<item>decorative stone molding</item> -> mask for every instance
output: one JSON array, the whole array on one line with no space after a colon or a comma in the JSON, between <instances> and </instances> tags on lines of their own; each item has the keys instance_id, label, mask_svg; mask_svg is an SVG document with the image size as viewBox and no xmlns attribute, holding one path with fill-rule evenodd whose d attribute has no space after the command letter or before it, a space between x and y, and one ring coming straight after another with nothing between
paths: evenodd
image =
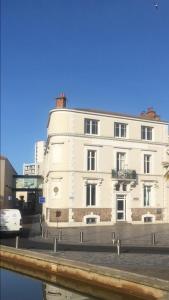
<instances>
[{"instance_id":1,"label":"decorative stone molding","mask_svg":"<svg viewBox=\"0 0 169 300\"><path fill-rule=\"evenodd\" d=\"M103 179L99 179L98 181L98 185L101 186L103 182Z\"/></svg>"},{"instance_id":2,"label":"decorative stone molding","mask_svg":"<svg viewBox=\"0 0 169 300\"><path fill-rule=\"evenodd\" d=\"M134 189L136 185L136 183L137 182L134 181L130 182L129 186L130 190L130 191Z\"/></svg>"},{"instance_id":3,"label":"decorative stone molding","mask_svg":"<svg viewBox=\"0 0 169 300\"><path fill-rule=\"evenodd\" d=\"M83 222L86 223L88 218L95 218L97 220L96 223L100 223L100 216L95 214L92 212L89 214L84 216L83 218Z\"/></svg>"}]
</instances>

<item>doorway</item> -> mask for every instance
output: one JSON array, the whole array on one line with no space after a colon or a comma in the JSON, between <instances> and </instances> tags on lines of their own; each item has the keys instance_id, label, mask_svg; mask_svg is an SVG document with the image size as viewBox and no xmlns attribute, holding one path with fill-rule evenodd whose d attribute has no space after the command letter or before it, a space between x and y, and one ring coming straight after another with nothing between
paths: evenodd
<instances>
[{"instance_id":1,"label":"doorway","mask_svg":"<svg viewBox=\"0 0 169 300\"><path fill-rule=\"evenodd\" d=\"M116 213L117 217L117 221L125 221L126 219L126 195L120 194L118 195L116 195L116 200L117 206L116 206L117 208Z\"/></svg>"}]
</instances>

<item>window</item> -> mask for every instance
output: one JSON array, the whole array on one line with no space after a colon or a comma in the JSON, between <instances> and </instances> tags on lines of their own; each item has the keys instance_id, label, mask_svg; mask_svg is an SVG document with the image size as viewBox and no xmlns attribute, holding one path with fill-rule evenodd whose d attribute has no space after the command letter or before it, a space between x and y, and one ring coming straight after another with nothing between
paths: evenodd
<instances>
[{"instance_id":1,"label":"window","mask_svg":"<svg viewBox=\"0 0 169 300\"><path fill-rule=\"evenodd\" d=\"M124 221L126 218L126 196L124 195L117 195L116 199L117 199L117 222L118 220L120 221Z\"/></svg>"},{"instance_id":2,"label":"window","mask_svg":"<svg viewBox=\"0 0 169 300\"><path fill-rule=\"evenodd\" d=\"M116 160L117 166L117 171L124 170L125 168L125 153L119 152L117 154L117 162Z\"/></svg>"},{"instance_id":3,"label":"window","mask_svg":"<svg viewBox=\"0 0 169 300\"><path fill-rule=\"evenodd\" d=\"M117 137L121 137L125 138L126 136L126 124L122 123L119 123L115 122L114 127L114 136Z\"/></svg>"},{"instance_id":4,"label":"window","mask_svg":"<svg viewBox=\"0 0 169 300\"><path fill-rule=\"evenodd\" d=\"M86 224L95 224L96 222L96 218L87 218L86 220Z\"/></svg>"},{"instance_id":5,"label":"window","mask_svg":"<svg viewBox=\"0 0 169 300\"><path fill-rule=\"evenodd\" d=\"M96 151L94 150L88 150L87 153L87 170L96 170Z\"/></svg>"},{"instance_id":6,"label":"window","mask_svg":"<svg viewBox=\"0 0 169 300\"><path fill-rule=\"evenodd\" d=\"M150 173L151 161L151 155L144 155L144 172L145 174L149 174Z\"/></svg>"},{"instance_id":7,"label":"window","mask_svg":"<svg viewBox=\"0 0 169 300\"><path fill-rule=\"evenodd\" d=\"M144 207L150 206L151 196L151 186L144 185L144 192L143 190L144 194Z\"/></svg>"},{"instance_id":8,"label":"window","mask_svg":"<svg viewBox=\"0 0 169 300\"><path fill-rule=\"evenodd\" d=\"M145 223L149 223L152 222L152 217L146 216L148 217L144 217L144 221Z\"/></svg>"},{"instance_id":9,"label":"window","mask_svg":"<svg viewBox=\"0 0 169 300\"><path fill-rule=\"evenodd\" d=\"M96 185L94 184L87 184L86 187L86 206L95 206L96 204Z\"/></svg>"},{"instance_id":10,"label":"window","mask_svg":"<svg viewBox=\"0 0 169 300\"><path fill-rule=\"evenodd\" d=\"M98 133L98 121L93 119L85 119L84 128L85 135L86 134L93 134L97 135Z\"/></svg>"},{"instance_id":11,"label":"window","mask_svg":"<svg viewBox=\"0 0 169 300\"><path fill-rule=\"evenodd\" d=\"M141 139L146 140L152 140L152 127L141 126Z\"/></svg>"}]
</instances>

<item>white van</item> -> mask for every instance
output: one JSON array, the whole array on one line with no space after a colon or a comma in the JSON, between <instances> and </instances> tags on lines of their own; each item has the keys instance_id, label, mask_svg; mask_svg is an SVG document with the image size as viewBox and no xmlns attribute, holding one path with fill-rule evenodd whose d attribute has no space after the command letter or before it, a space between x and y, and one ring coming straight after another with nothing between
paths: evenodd
<instances>
[{"instance_id":1,"label":"white van","mask_svg":"<svg viewBox=\"0 0 169 300\"><path fill-rule=\"evenodd\" d=\"M21 231L22 227L22 219L20 211L17 209L0 209L0 232L13 233L11 232L19 233Z\"/></svg>"}]
</instances>

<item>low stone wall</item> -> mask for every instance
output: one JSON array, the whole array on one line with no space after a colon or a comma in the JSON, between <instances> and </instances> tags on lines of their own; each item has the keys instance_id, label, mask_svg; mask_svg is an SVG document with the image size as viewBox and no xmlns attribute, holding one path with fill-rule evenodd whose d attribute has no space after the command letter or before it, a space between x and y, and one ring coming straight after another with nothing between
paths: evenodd
<instances>
[{"instance_id":1,"label":"low stone wall","mask_svg":"<svg viewBox=\"0 0 169 300\"><path fill-rule=\"evenodd\" d=\"M1 246L0 253L0 266L23 273L54 284L59 284L65 287L70 288L83 293L84 292L92 296L107 300L112 300L115 292L120 294L134 296L133 299L164 300L169 300L169 282L164 280L158 279L118 270L81 263L57 258L47 255L26 250L16 249L4 246Z\"/></svg>"},{"instance_id":2,"label":"low stone wall","mask_svg":"<svg viewBox=\"0 0 169 300\"><path fill-rule=\"evenodd\" d=\"M72 210L72 217L73 215L74 222L83 222L83 220L84 216L89 215L95 215L100 216L100 221L103 222L110 222L111 220L111 209L109 208L75 208L73 209ZM50 209L50 222L59 222L57 223L64 222L69 222L69 209L65 209L61 208L63 209ZM60 216L57 217L57 212L60 212Z\"/></svg>"}]
</instances>

